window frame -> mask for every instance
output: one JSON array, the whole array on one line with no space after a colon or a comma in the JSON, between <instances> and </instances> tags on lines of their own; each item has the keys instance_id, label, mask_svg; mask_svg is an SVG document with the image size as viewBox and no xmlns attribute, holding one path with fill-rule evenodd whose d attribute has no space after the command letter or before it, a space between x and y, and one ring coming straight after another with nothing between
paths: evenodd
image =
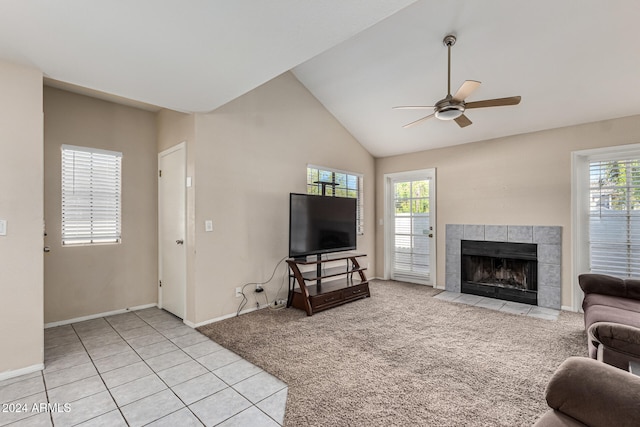
<instances>
[{"instance_id":1,"label":"window frame","mask_svg":"<svg viewBox=\"0 0 640 427\"><path fill-rule=\"evenodd\" d=\"M349 191L356 191L356 197L350 197L357 199L357 210L356 229L357 235L364 235L364 194L363 185L364 175L360 173L311 164L307 164L306 194L322 194L322 185L318 183L313 183L311 170L318 170L318 178L320 175L320 171L332 173L335 183L335 174L346 175L344 180L348 187L343 189L347 192L345 196L336 195L334 186L326 185L326 195L337 197L349 197ZM348 186L349 181L349 177L354 177L357 185L355 189ZM319 190L316 192L310 192L310 189L315 187ZM330 188L332 193L328 194Z\"/></svg>"},{"instance_id":2,"label":"window frame","mask_svg":"<svg viewBox=\"0 0 640 427\"><path fill-rule=\"evenodd\" d=\"M122 240L122 152L106 150L96 148L63 144L61 148L61 243L63 247L111 244L120 244ZM80 156L76 161L76 155Z\"/></svg>"},{"instance_id":3,"label":"window frame","mask_svg":"<svg viewBox=\"0 0 640 427\"><path fill-rule=\"evenodd\" d=\"M640 144L629 144L625 145L584 150L572 152L572 172L571 191L572 211L571 228L573 296L572 301L572 308L575 312L580 309L584 295L577 281L579 275L591 271L590 246L590 206L591 200L590 163L600 161L640 159Z\"/></svg>"}]
</instances>

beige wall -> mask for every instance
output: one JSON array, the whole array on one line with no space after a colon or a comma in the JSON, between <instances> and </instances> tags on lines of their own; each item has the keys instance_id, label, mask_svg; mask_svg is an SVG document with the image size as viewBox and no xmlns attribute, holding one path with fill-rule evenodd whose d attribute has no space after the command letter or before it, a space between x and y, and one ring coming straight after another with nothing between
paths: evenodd
<instances>
[{"instance_id":1,"label":"beige wall","mask_svg":"<svg viewBox=\"0 0 640 427\"><path fill-rule=\"evenodd\" d=\"M0 61L0 146L0 219L7 220L7 236L0 236L0 312L2 316L0 327L2 342L0 353L0 379L12 375L10 371L36 369L40 368L43 361L43 250L42 224L43 218L43 167L42 94L42 73L36 70Z\"/></svg>"},{"instance_id":2,"label":"beige wall","mask_svg":"<svg viewBox=\"0 0 640 427\"><path fill-rule=\"evenodd\" d=\"M157 117L158 141L158 153L166 150L182 142L186 142L187 167L186 172L188 177L192 177L192 186L186 189L186 226L187 230L186 237L187 258L186 269L186 309L185 318L188 322L195 323L195 229L195 188L197 183L195 178L195 116L191 114L186 114L168 110L161 110Z\"/></svg>"},{"instance_id":3,"label":"beige wall","mask_svg":"<svg viewBox=\"0 0 640 427\"><path fill-rule=\"evenodd\" d=\"M286 73L209 114L196 114L196 133L195 164L197 172L196 191L196 245L195 284L196 323L234 313L241 299L235 297L235 288L244 284L268 279L278 261L288 255L288 216L289 192L306 192L306 165L310 163L364 174L365 204L365 235L358 238L358 250L370 254L368 259L373 269L374 253L374 228L373 224L374 190L374 159L298 81L291 73ZM284 265L279 268L273 281L266 288L271 301L281 286L286 269ZM247 288L249 296L248 308L255 307L254 286ZM207 218L213 221L214 232L204 232L204 222ZM284 282L278 297L285 298L287 286Z\"/></svg>"},{"instance_id":4,"label":"beige wall","mask_svg":"<svg viewBox=\"0 0 640 427\"><path fill-rule=\"evenodd\" d=\"M45 257L45 322L50 323L157 302L157 162L156 117L154 113L52 88L44 87L45 134L45 215L47 236L44 243L52 249ZM60 160L62 144L78 145L122 152L122 244L116 244L62 247L61 242Z\"/></svg>"},{"instance_id":5,"label":"beige wall","mask_svg":"<svg viewBox=\"0 0 640 427\"><path fill-rule=\"evenodd\" d=\"M437 194L437 286L445 287L445 224L551 225L563 227L562 278L562 304L569 307L572 303L572 282L577 272L571 272L571 155L572 151L640 142L640 116L624 118L527 134L386 158L376 159L376 219L384 217L384 174L428 168L436 168ZM377 226L376 243L377 276L383 277L384 255L384 226Z\"/></svg>"}]
</instances>

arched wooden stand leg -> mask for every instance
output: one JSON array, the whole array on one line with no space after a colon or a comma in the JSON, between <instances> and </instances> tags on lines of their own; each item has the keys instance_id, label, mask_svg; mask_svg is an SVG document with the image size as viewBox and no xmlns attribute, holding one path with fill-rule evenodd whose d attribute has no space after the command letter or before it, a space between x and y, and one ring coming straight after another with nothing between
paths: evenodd
<instances>
[{"instance_id":1,"label":"arched wooden stand leg","mask_svg":"<svg viewBox=\"0 0 640 427\"><path fill-rule=\"evenodd\" d=\"M356 258L367 256L363 254L343 253L345 254L330 254L323 257L319 255L313 260L292 258L287 260L291 273L291 277L288 302L288 306L292 306L306 311L307 315L310 316L319 311L327 309L352 301L370 296L368 281L364 272L367 268L362 268ZM325 268L323 264L334 262L344 260L346 265ZM315 266L315 269L302 272L300 266ZM359 280L353 278L353 273L358 272Z\"/></svg>"}]
</instances>

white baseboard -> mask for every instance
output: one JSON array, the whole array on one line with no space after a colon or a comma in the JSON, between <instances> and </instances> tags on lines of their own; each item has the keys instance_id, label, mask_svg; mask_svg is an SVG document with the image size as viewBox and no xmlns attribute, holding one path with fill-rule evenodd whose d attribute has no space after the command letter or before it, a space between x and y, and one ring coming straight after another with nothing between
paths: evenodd
<instances>
[{"instance_id":1,"label":"white baseboard","mask_svg":"<svg viewBox=\"0 0 640 427\"><path fill-rule=\"evenodd\" d=\"M393 279L386 279L382 277L372 277L367 280L371 281L373 280L388 281ZM431 286L435 289L441 290L445 290L445 286L440 286L436 284L437 285L428 285L426 286ZM417 284L426 285L426 283L408 282L406 283L413 283Z\"/></svg>"},{"instance_id":2,"label":"white baseboard","mask_svg":"<svg viewBox=\"0 0 640 427\"><path fill-rule=\"evenodd\" d=\"M185 319L184 321L183 319L183 323L188 326L194 329L196 328L196 325L192 322L189 321Z\"/></svg>"},{"instance_id":3,"label":"white baseboard","mask_svg":"<svg viewBox=\"0 0 640 427\"><path fill-rule=\"evenodd\" d=\"M232 313L215 318L211 319L201 322L195 324L191 322L185 320L184 323L188 326L195 328L207 325L208 324L215 323L229 318L236 317L236 313ZM252 312L264 308L269 308L266 304L261 306L258 308L254 307L243 310L239 313L240 315Z\"/></svg>"},{"instance_id":4,"label":"white baseboard","mask_svg":"<svg viewBox=\"0 0 640 427\"><path fill-rule=\"evenodd\" d=\"M60 321L48 323L47 322L44 326L45 329L84 321L104 317L125 313L127 312L140 310L153 307L157 307L157 302L148 304L122 309L101 313Z\"/></svg>"},{"instance_id":5,"label":"white baseboard","mask_svg":"<svg viewBox=\"0 0 640 427\"><path fill-rule=\"evenodd\" d=\"M33 365L23 368L2 372L0 374L0 381L2 381L16 377L24 375L43 370L44 368L44 362L39 364Z\"/></svg>"}]
</instances>

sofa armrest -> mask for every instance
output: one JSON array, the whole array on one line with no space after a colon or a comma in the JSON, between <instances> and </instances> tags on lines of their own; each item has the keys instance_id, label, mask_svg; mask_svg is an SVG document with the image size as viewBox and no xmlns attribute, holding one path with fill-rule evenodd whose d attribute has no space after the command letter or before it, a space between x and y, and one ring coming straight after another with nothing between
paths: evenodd
<instances>
[{"instance_id":1,"label":"sofa armrest","mask_svg":"<svg viewBox=\"0 0 640 427\"><path fill-rule=\"evenodd\" d=\"M635 327L621 324L606 322L596 322L589 327L588 333L588 337L591 342L597 349L597 359L602 362L615 366L621 369L628 370L629 361L640 362L640 329Z\"/></svg>"},{"instance_id":2,"label":"sofa armrest","mask_svg":"<svg viewBox=\"0 0 640 427\"><path fill-rule=\"evenodd\" d=\"M579 275L578 280L581 288L585 294L593 293L640 300L640 280L632 279L623 279L607 275L586 273Z\"/></svg>"},{"instance_id":3,"label":"sofa armrest","mask_svg":"<svg viewBox=\"0 0 640 427\"><path fill-rule=\"evenodd\" d=\"M580 357L570 357L561 364L554 374L547 386L546 393L546 399L549 406L587 425L597 427L607 427L614 426L623 427L640 426L640 377L592 359Z\"/></svg>"}]
</instances>

